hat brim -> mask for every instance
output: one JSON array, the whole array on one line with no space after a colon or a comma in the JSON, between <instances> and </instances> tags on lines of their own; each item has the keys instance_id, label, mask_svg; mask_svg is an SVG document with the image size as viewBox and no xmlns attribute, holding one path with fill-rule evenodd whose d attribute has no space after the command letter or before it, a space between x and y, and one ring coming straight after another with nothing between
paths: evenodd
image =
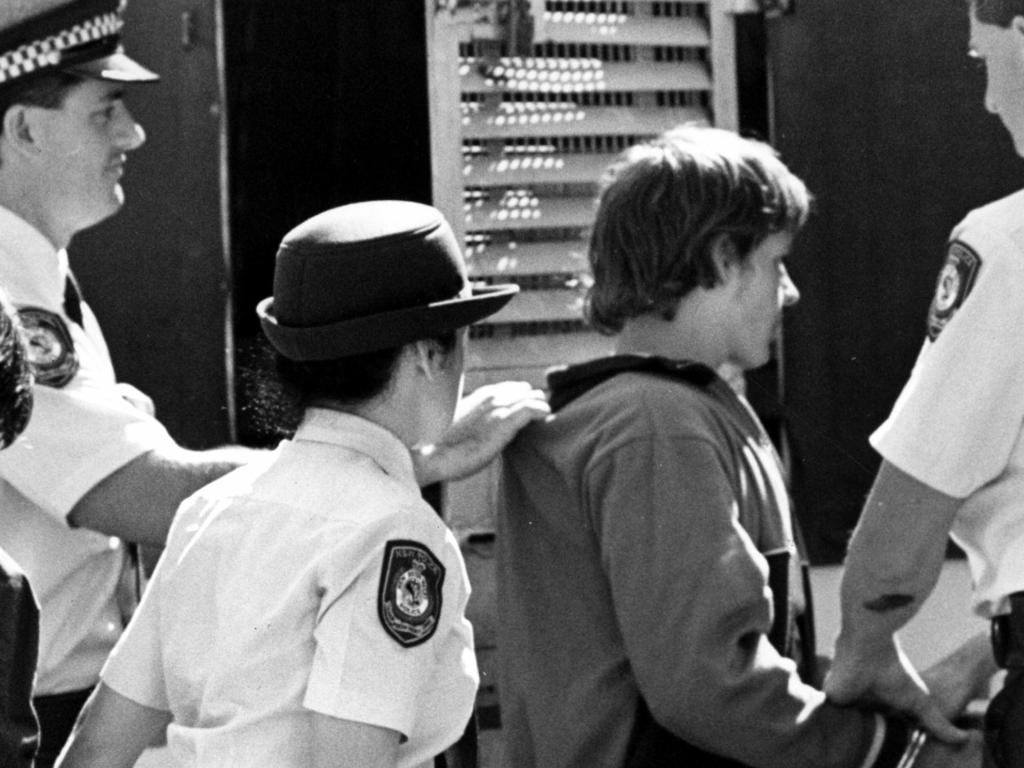
<instances>
[{"instance_id":1,"label":"hat brim","mask_svg":"<svg viewBox=\"0 0 1024 768\"><path fill-rule=\"evenodd\" d=\"M79 63L66 67L66 71L92 78L115 82L154 82L160 79L159 75L143 66L125 54L119 51L109 55Z\"/></svg>"},{"instance_id":2,"label":"hat brim","mask_svg":"<svg viewBox=\"0 0 1024 768\"><path fill-rule=\"evenodd\" d=\"M321 326L307 327L290 327L279 324L273 313L273 297L260 301L257 311L264 333L276 350L289 359L300 361L329 360L399 346L472 324L500 310L520 289L515 283L474 288L471 295L411 308L349 319Z\"/></svg>"}]
</instances>

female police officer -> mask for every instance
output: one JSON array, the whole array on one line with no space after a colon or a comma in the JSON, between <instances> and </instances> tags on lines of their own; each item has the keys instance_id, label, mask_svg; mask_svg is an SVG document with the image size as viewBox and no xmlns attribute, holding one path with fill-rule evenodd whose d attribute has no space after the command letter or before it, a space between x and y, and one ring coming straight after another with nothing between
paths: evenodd
<instances>
[{"instance_id":1,"label":"female police officer","mask_svg":"<svg viewBox=\"0 0 1024 768\"><path fill-rule=\"evenodd\" d=\"M279 356L278 374L303 397L304 416L294 437L265 458L206 487L182 505L173 524L168 545L139 611L102 672L103 683L80 721L63 757L63 766L128 766L165 725L170 753L187 765L411 766L424 764L459 737L470 715L477 683L471 628L463 614L469 590L464 567L454 536L419 496L408 448L435 440L450 423L462 389L465 327L502 307L518 289L510 285L471 290L452 231L435 208L407 202L379 201L334 208L307 221L285 236L277 255L273 296L257 307L265 333Z\"/></svg>"}]
</instances>

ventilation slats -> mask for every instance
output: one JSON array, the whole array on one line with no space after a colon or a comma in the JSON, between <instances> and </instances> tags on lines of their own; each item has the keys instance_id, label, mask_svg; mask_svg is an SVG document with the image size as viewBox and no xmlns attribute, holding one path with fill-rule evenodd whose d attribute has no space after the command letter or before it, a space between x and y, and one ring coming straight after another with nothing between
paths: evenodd
<instances>
[{"instance_id":1,"label":"ventilation slats","mask_svg":"<svg viewBox=\"0 0 1024 768\"><path fill-rule=\"evenodd\" d=\"M593 201L591 197L571 197L543 198L518 190L514 192L506 192L496 201L487 200L476 203L467 211L465 219L467 229L476 232L513 232L546 229L583 228L590 224L593 218Z\"/></svg>"},{"instance_id":2,"label":"ventilation slats","mask_svg":"<svg viewBox=\"0 0 1024 768\"><path fill-rule=\"evenodd\" d=\"M626 147L687 122L720 123L735 101L731 28L724 22L731 0L534 0L518 4L489 0L460 0L456 11L462 158L462 231L472 279L490 282L516 281L521 293L502 311L474 327L470 355L470 384L492 379L496 372L541 383L544 368L611 352L613 341L586 328L581 311L585 294L587 235L593 221L598 183L604 171ZM532 12L532 17L515 16L516 10Z\"/></svg>"},{"instance_id":3,"label":"ventilation slats","mask_svg":"<svg viewBox=\"0 0 1024 768\"><path fill-rule=\"evenodd\" d=\"M463 118L463 136L468 139L489 140L500 139L512 134L518 137L544 137L556 132L565 136L604 135L650 135L660 133L683 122L708 121L709 113L701 106L661 108L655 107L583 107L572 104L540 103L499 104L485 109L468 111Z\"/></svg>"},{"instance_id":4,"label":"ventilation slats","mask_svg":"<svg viewBox=\"0 0 1024 768\"><path fill-rule=\"evenodd\" d=\"M466 186L487 187L520 186L531 184L592 184L615 158L616 154L562 154L551 152L533 155L473 158L466 160L464 167L464 182Z\"/></svg>"},{"instance_id":5,"label":"ventilation slats","mask_svg":"<svg viewBox=\"0 0 1024 768\"><path fill-rule=\"evenodd\" d=\"M707 47L709 43L708 27L695 18L678 19L678 23L668 24L663 19L640 18L622 13L600 13L580 11L576 12L550 12L546 14L543 29L546 40L559 43L609 44L678 47Z\"/></svg>"},{"instance_id":6,"label":"ventilation slats","mask_svg":"<svg viewBox=\"0 0 1024 768\"><path fill-rule=\"evenodd\" d=\"M474 247L470 265L470 274L473 279L492 278L497 282L527 275L549 274L554 275L576 275L585 270L586 240L580 240L563 242L482 244Z\"/></svg>"},{"instance_id":7,"label":"ventilation slats","mask_svg":"<svg viewBox=\"0 0 1024 768\"><path fill-rule=\"evenodd\" d=\"M535 290L533 291L523 291L499 312L487 319L489 324L498 325L512 323L541 322L545 323L580 320L582 305L580 292L573 290Z\"/></svg>"},{"instance_id":8,"label":"ventilation slats","mask_svg":"<svg viewBox=\"0 0 1024 768\"><path fill-rule=\"evenodd\" d=\"M463 92L480 93L554 93L565 94L616 91L650 92L663 91L708 91L711 83L707 65L697 61L683 61L676 63L633 62L627 63L608 63L592 58L571 59L525 58L502 58L497 63L477 66L464 63L461 81Z\"/></svg>"}]
</instances>

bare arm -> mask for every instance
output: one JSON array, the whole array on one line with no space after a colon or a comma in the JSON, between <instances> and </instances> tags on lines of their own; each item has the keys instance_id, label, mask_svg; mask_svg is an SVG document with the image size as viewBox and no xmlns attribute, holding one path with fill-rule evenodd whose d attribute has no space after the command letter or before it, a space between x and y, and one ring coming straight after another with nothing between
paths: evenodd
<instances>
[{"instance_id":1,"label":"bare arm","mask_svg":"<svg viewBox=\"0 0 1024 768\"><path fill-rule=\"evenodd\" d=\"M825 682L825 692L840 705L856 702L880 703L917 716L925 727L941 738L956 740L963 735L949 723L936 702L928 697L926 686L900 648L895 633L916 614L936 584L944 560L949 530L962 501L941 493L918 481L887 462L883 462L850 544L841 586L842 623L834 661Z\"/></svg>"},{"instance_id":2,"label":"bare arm","mask_svg":"<svg viewBox=\"0 0 1024 768\"><path fill-rule=\"evenodd\" d=\"M85 494L72 509L68 516L69 523L144 544L162 546L175 511L182 500L198 489L259 455L259 451L238 447L226 447L203 451L175 450L149 452L138 457L102 480Z\"/></svg>"},{"instance_id":3,"label":"bare arm","mask_svg":"<svg viewBox=\"0 0 1024 768\"><path fill-rule=\"evenodd\" d=\"M144 544L162 546L175 511L182 500L203 486L252 459L260 452L240 447L226 447L203 451L178 450L149 452L117 470L88 491L68 514L69 523ZM480 470L493 460L522 427L531 421L546 417L550 411L543 393L524 382L503 382L480 387L460 403L453 425L437 444L415 447L412 453L417 476L421 485L464 477Z\"/></svg>"},{"instance_id":4,"label":"bare arm","mask_svg":"<svg viewBox=\"0 0 1024 768\"><path fill-rule=\"evenodd\" d=\"M335 718L313 712L313 742L314 768L395 768L400 736L397 731L368 724Z\"/></svg>"},{"instance_id":5,"label":"bare arm","mask_svg":"<svg viewBox=\"0 0 1024 768\"><path fill-rule=\"evenodd\" d=\"M56 764L61 768L131 768L143 751L161 735L171 720L170 712L144 706L118 693L101 682L80 714L73 731Z\"/></svg>"}]
</instances>

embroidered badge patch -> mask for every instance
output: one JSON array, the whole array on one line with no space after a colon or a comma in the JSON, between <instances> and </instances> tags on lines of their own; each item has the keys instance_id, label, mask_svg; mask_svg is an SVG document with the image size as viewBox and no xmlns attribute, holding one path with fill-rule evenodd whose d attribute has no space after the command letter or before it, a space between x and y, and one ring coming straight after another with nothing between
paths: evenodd
<instances>
[{"instance_id":1,"label":"embroidered badge patch","mask_svg":"<svg viewBox=\"0 0 1024 768\"><path fill-rule=\"evenodd\" d=\"M54 313L39 308L24 308L19 310L18 315L26 337L29 354L29 360L37 383L58 388L65 386L75 375L79 368L79 361L68 329L63 319Z\"/></svg>"},{"instance_id":2,"label":"embroidered badge patch","mask_svg":"<svg viewBox=\"0 0 1024 768\"><path fill-rule=\"evenodd\" d=\"M959 241L952 241L948 247L946 261L940 273L935 294L929 310L927 329L929 340L934 341L966 299L973 286L982 263L980 257L967 245Z\"/></svg>"},{"instance_id":3,"label":"embroidered badge patch","mask_svg":"<svg viewBox=\"0 0 1024 768\"><path fill-rule=\"evenodd\" d=\"M412 647L428 640L435 632L441 613L445 568L427 547L415 541L394 540L388 542L385 549L378 599L378 613L383 627L401 646Z\"/></svg>"}]
</instances>

